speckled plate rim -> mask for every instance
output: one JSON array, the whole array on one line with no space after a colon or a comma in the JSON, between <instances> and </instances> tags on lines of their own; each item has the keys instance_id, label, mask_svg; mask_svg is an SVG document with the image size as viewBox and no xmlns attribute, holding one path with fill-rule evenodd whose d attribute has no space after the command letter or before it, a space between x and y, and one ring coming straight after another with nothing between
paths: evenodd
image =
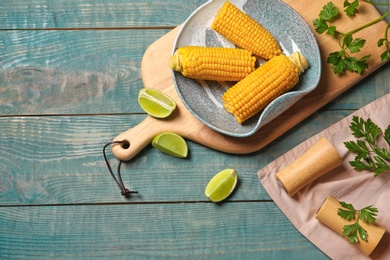
<instances>
[{"instance_id":1,"label":"speckled plate rim","mask_svg":"<svg viewBox=\"0 0 390 260\"><path fill-rule=\"evenodd\" d=\"M299 85L305 88L296 87L289 92L282 95L274 100L260 113L243 124L236 122L232 115L225 111L223 117L232 119L229 123L224 122L225 129L216 123L221 117L213 114L215 108L207 106L211 103L201 99L197 99L201 104L205 103L204 110L209 110L211 117L207 117L209 113L202 114L203 107L196 111L197 107L190 103L195 98L190 96L193 91L183 91L180 85L188 85L178 83L178 78L191 82L190 84L201 85L195 80L186 78L179 73L172 70L172 75L175 87L178 94L183 103L190 112L201 122L212 129L223 134L235 137L246 137L252 135L269 122L285 111L294 104L301 98L316 88L320 80L321 74L321 59L319 47L314 35L302 16L289 6L280 0L270 2L272 0L261 0L261 2L252 2L252 5L257 4L263 4L269 2L271 7L282 9L288 12L288 15L297 20L304 30L304 36L309 39L311 54L309 58L303 50L302 52L308 60L310 65L309 72L311 69L311 81L309 85L304 82L308 72L301 75ZM210 0L201 6L192 13L183 24L174 42L172 53L178 48L185 45L199 45L216 46L220 44L225 47L233 47L235 46L220 35L218 44L180 44L191 26L203 26L211 30L210 26L217 10L221 7L226 0ZM281 44L285 52L293 53L295 46L290 47L289 52L284 45L278 37L278 33L274 32L268 27L266 22L258 21L264 26L273 34ZM252 0L229 0L242 10L245 5ZM205 13L210 12L211 8L214 15L205 16ZM256 17L248 13L253 19L260 20ZM190 37L200 37L197 34ZM208 31L204 27L203 31Z\"/></svg>"}]
</instances>

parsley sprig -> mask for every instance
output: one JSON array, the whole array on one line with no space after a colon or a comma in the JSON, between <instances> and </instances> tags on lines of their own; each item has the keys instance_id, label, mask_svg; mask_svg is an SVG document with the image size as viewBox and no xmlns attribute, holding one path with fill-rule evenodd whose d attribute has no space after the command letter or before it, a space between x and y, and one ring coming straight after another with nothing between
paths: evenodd
<instances>
[{"instance_id":1,"label":"parsley sprig","mask_svg":"<svg viewBox=\"0 0 390 260\"><path fill-rule=\"evenodd\" d=\"M381 129L370 119L365 120L356 116L353 116L352 121L349 126L352 132L352 135L358 140L354 141L348 141L344 142L345 147L350 151L356 154L354 160L349 162L352 167L358 171L365 170L373 171L375 176L377 176L383 172L390 170L390 153L389 149L390 145L390 124L383 133ZM377 141L381 135L387 144L386 148L377 146Z\"/></svg>"},{"instance_id":2,"label":"parsley sprig","mask_svg":"<svg viewBox=\"0 0 390 260\"><path fill-rule=\"evenodd\" d=\"M365 223L376 224L376 217L379 210L371 205L359 210L355 209L352 204L349 204L345 202L339 201L342 208L338 208L338 212L337 213L340 217L349 221L356 220L355 222L349 225L345 225L343 228L342 236L347 238L350 244L360 243L358 237L367 242L368 238L368 234L366 230L360 225L360 220Z\"/></svg>"},{"instance_id":3,"label":"parsley sprig","mask_svg":"<svg viewBox=\"0 0 390 260\"><path fill-rule=\"evenodd\" d=\"M376 19L366 24L360 26L355 29L348 32L340 32L333 23L340 15L339 9L331 2L328 2L319 13L319 17L312 21L317 33L321 34L326 32L328 34L337 37L338 39L341 50L331 53L328 57L327 62L332 64L332 69L335 74L340 74L349 71L362 74L365 69L368 68L368 60L372 55L367 55L359 58L354 55L360 52L367 40L360 38L353 38L353 34L359 31L371 26L379 21L384 20L386 16L390 15L390 10ZM385 50L380 57L382 61L386 61L390 59L390 42L388 39L388 33L390 25L388 21L383 37L379 39L377 43L378 47L384 47ZM352 2L345 0L343 5L344 11L348 17L354 17L358 12L359 0L352 0ZM367 0L362 1L374 5L381 5L377 3Z\"/></svg>"}]
</instances>

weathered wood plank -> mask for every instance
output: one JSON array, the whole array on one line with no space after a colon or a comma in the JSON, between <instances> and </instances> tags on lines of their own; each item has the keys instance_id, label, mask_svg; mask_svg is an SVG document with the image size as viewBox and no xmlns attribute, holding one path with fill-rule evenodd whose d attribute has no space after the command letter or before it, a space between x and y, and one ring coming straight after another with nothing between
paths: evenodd
<instances>
[{"instance_id":1,"label":"weathered wood plank","mask_svg":"<svg viewBox=\"0 0 390 260\"><path fill-rule=\"evenodd\" d=\"M144 115L116 116L4 117L0 117L0 142L2 146L0 153L0 205L62 204L113 202L203 201L207 200L203 193L210 178L224 168L235 168L239 174L239 187L230 200L270 200L269 196L262 187L256 175L258 170L311 136L344 117L350 111L324 111L314 115L260 151L247 155L234 155L218 152L189 141L189 159L180 159L166 155L149 146L131 161L123 165L122 170L123 180L128 187L139 191L138 195L132 196L129 200L121 196L119 190L110 176L102 155L103 144L111 141L117 134L143 121ZM108 149L108 156L115 170L117 162Z\"/></svg>"},{"instance_id":2,"label":"weathered wood plank","mask_svg":"<svg viewBox=\"0 0 390 260\"><path fill-rule=\"evenodd\" d=\"M0 208L0 251L3 258L26 258L30 259L49 258L71 259L88 257L136 259L275 259L327 259L324 255L295 229L274 203L255 202L245 203L238 202L219 205L211 203L145 204L78 206L68 206L6 207Z\"/></svg>"},{"instance_id":3,"label":"weathered wood plank","mask_svg":"<svg viewBox=\"0 0 390 260\"><path fill-rule=\"evenodd\" d=\"M111 113L142 112L137 102L137 93L143 86L140 74L141 59L146 48L153 42L170 30L105 30L83 31L78 30L62 31L50 31L0 31L0 114L4 115L47 114L88 114Z\"/></svg>"},{"instance_id":4,"label":"weathered wood plank","mask_svg":"<svg viewBox=\"0 0 390 260\"><path fill-rule=\"evenodd\" d=\"M143 54L149 45L169 30L104 30L88 31L0 31L0 50L0 114L7 115L48 114L92 114L142 112L137 102L137 93L143 86L140 74L140 66ZM361 82L348 92L344 99L337 99L337 106L332 105L332 109L357 109L390 91L387 83L390 77L387 71L390 65L388 63L376 73Z\"/></svg>"},{"instance_id":5,"label":"weathered wood plank","mask_svg":"<svg viewBox=\"0 0 390 260\"><path fill-rule=\"evenodd\" d=\"M197 7L206 2L206 0L177 1L173 0L162 1L146 0L142 1L134 0L119 0L109 1L105 0L81 1L55 1L33 0L2 0L0 4L0 29L31 29L54 28L113 28L152 27L174 27L183 22Z\"/></svg>"}]
</instances>

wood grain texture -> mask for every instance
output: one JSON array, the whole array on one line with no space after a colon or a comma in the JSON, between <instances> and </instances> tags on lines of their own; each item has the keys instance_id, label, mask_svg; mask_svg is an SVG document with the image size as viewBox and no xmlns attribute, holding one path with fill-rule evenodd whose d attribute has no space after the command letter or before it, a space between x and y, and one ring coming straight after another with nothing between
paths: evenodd
<instances>
[{"instance_id":1,"label":"wood grain texture","mask_svg":"<svg viewBox=\"0 0 390 260\"><path fill-rule=\"evenodd\" d=\"M0 113L4 115L45 114L89 114L143 112L136 101L138 90L143 88L140 73L140 62L146 47L169 30L98 30L86 31L78 30L56 31L51 30L37 31L21 31L0 31L0 41L5 42L0 47L0 94Z\"/></svg>"},{"instance_id":2,"label":"wood grain texture","mask_svg":"<svg viewBox=\"0 0 390 260\"><path fill-rule=\"evenodd\" d=\"M250 202L252 203L229 203L221 205L210 203L186 204L150 204L144 205L130 204L126 205L82 206L23 207L15 208L0 208L0 251L3 257L8 258L19 257L32 259L49 258L63 258L68 259L93 257L115 259L119 258L128 259L284 259L326 259L326 257L304 238L290 223L273 203Z\"/></svg>"},{"instance_id":3,"label":"wood grain texture","mask_svg":"<svg viewBox=\"0 0 390 260\"><path fill-rule=\"evenodd\" d=\"M140 123L145 115L111 116L100 116L0 117L0 142L2 146L0 153L0 164L2 180L0 184L0 205L69 204L123 202L163 202L208 201L203 192L210 178L221 170L227 168L235 168L239 175L239 189L228 199L233 201L244 200L270 200L269 196L258 182L256 172L267 164L327 126L331 122L336 122L349 113L341 111L332 112L325 111L319 115L313 115L312 120L305 121L278 142L261 151L248 155L227 155L204 147L189 141L189 157L185 159L174 158L160 152L149 145L137 156L122 167L123 179L128 188L138 190L139 194L127 199L121 195L109 173L103 159L102 149L104 144L110 141L118 132ZM115 170L118 162L107 149L108 157Z\"/></svg>"},{"instance_id":4,"label":"wood grain texture","mask_svg":"<svg viewBox=\"0 0 390 260\"><path fill-rule=\"evenodd\" d=\"M101 28L121 28L144 27L174 27L178 24L182 23L195 9L206 1L204 0L192 0L180 1L170 0L162 1L146 0L142 1L134 0L119 0L65 1L23 0L14 1L12 0L3 0L0 4L0 29L45 29L80 28L92 29Z\"/></svg>"}]
</instances>

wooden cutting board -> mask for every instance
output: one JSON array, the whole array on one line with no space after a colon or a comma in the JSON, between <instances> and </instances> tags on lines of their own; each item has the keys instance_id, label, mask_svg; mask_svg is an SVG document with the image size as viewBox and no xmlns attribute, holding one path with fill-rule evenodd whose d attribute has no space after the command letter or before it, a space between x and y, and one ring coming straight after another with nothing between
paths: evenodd
<instances>
[{"instance_id":1,"label":"wooden cutting board","mask_svg":"<svg viewBox=\"0 0 390 260\"><path fill-rule=\"evenodd\" d=\"M293 8L304 18L311 28L318 42L321 54L323 71L319 85L314 91L306 95L289 109L262 128L252 136L242 138L223 135L207 127L192 115L183 104L174 87L170 69L168 65L168 60L172 52L173 43L179 31L179 26L153 43L146 51L143 58L141 67L144 86L159 89L174 99L177 104L177 108L173 115L166 119L158 119L148 116L140 124L117 136L114 140L126 140L130 143L130 147L126 149L119 145L113 145L112 149L114 156L123 161L129 160L150 143L154 136L165 131L172 131L186 138L211 148L228 153L243 154L258 151L336 97L351 87L384 64L380 61L379 56L385 50L377 47L377 40L382 37L387 22L382 21L354 35L354 37L360 37L367 40L364 49L359 55L363 56L371 53L369 61L370 66L363 75L348 73L342 76L338 76L333 73L330 65L326 63L329 53L340 50L337 40L325 34L320 35L314 32L313 20L318 17L319 12L329 0L303 0L299 1L285 0L283 1ZM381 15L374 6L360 2L359 14L352 20L343 14L335 23L339 31L346 32L377 18ZM343 0L336 0L332 2L343 11Z\"/></svg>"}]
</instances>

